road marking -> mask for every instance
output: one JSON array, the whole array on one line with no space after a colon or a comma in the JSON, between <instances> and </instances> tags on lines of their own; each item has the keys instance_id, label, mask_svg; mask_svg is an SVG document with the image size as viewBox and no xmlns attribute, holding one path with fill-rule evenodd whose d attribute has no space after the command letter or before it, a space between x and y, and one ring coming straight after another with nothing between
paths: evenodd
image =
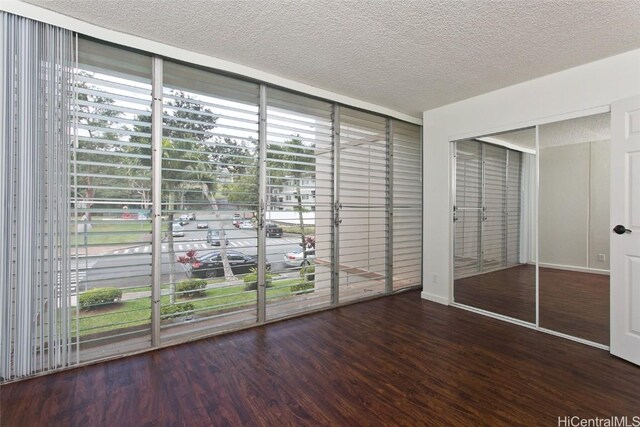
<instances>
[{"instance_id":1,"label":"road marking","mask_svg":"<svg viewBox=\"0 0 640 427\"><path fill-rule=\"evenodd\" d=\"M267 246L275 246L287 244L300 244L300 240L296 238L280 238L278 239L272 238L267 239ZM227 245L227 247L254 247L257 243L256 239L235 240L231 239ZM185 244L176 245L178 251L187 251L191 249L208 249L211 247L206 243L183 243ZM122 250L117 250L112 253L116 254L140 253L141 252L148 253L152 251L152 246L145 246L143 247L129 248ZM163 244L161 248L162 252L167 252L169 245Z\"/></svg>"}]
</instances>

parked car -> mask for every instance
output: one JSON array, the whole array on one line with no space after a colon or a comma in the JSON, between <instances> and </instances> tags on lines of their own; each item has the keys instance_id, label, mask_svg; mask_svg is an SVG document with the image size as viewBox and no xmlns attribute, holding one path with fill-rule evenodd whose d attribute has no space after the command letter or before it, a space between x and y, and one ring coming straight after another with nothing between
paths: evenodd
<instances>
[{"instance_id":1,"label":"parked car","mask_svg":"<svg viewBox=\"0 0 640 427\"><path fill-rule=\"evenodd\" d=\"M178 223L173 223L172 226L172 236L175 237L183 237L185 236L184 229L182 225Z\"/></svg>"},{"instance_id":2,"label":"parked car","mask_svg":"<svg viewBox=\"0 0 640 427\"><path fill-rule=\"evenodd\" d=\"M220 230L213 229L209 229L207 233L207 243L213 246L220 246L221 244L220 234ZM225 238L225 244L228 245L229 243L228 238Z\"/></svg>"},{"instance_id":3,"label":"parked car","mask_svg":"<svg viewBox=\"0 0 640 427\"><path fill-rule=\"evenodd\" d=\"M249 220L245 220L241 222L240 223L238 227L238 228L243 229L252 229L254 228L252 222Z\"/></svg>"},{"instance_id":4,"label":"parked car","mask_svg":"<svg viewBox=\"0 0 640 427\"><path fill-rule=\"evenodd\" d=\"M239 228L240 223L243 221L241 214L235 213L232 218L232 224L237 228Z\"/></svg>"},{"instance_id":5,"label":"parked car","mask_svg":"<svg viewBox=\"0 0 640 427\"><path fill-rule=\"evenodd\" d=\"M266 224L265 228L266 230L266 236L269 237L282 237L283 231L281 227L280 227L275 224Z\"/></svg>"},{"instance_id":6,"label":"parked car","mask_svg":"<svg viewBox=\"0 0 640 427\"><path fill-rule=\"evenodd\" d=\"M192 277L201 278L224 276L222 257L220 250L216 250L199 257L196 260L191 266L191 273ZM235 274L249 273L252 268L256 268L258 261L257 256L253 255L247 255L241 252L233 250L227 250L226 253L232 272ZM267 262L266 267L268 271L271 267L271 264Z\"/></svg>"},{"instance_id":7,"label":"parked car","mask_svg":"<svg viewBox=\"0 0 640 427\"><path fill-rule=\"evenodd\" d=\"M209 224L206 222L200 222L198 223L197 224L197 229L207 229L209 228Z\"/></svg>"},{"instance_id":8,"label":"parked car","mask_svg":"<svg viewBox=\"0 0 640 427\"><path fill-rule=\"evenodd\" d=\"M306 252L306 260L305 260L302 247L299 247L289 252L284 255L284 263L286 267L291 268L300 268L309 265L314 264L315 254L315 249L307 249Z\"/></svg>"}]
</instances>

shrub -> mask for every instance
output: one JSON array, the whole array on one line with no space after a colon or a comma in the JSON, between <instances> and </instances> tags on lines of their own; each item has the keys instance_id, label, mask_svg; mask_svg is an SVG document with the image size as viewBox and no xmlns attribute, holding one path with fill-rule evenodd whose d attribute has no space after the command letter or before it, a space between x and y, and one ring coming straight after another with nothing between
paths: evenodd
<instances>
[{"instance_id":1,"label":"shrub","mask_svg":"<svg viewBox=\"0 0 640 427\"><path fill-rule=\"evenodd\" d=\"M250 273L246 274L244 278L245 287L245 291L251 291L257 289L257 269L253 268ZM267 272L265 277L266 281L266 287L272 287L272 281L273 275Z\"/></svg>"},{"instance_id":2,"label":"shrub","mask_svg":"<svg viewBox=\"0 0 640 427\"><path fill-rule=\"evenodd\" d=\"M315 265L308 265L303 267L300 271L300 275L303 280L304 281L308 281L313 282L315 279Z\"/></svg>"},{"instance_id":3,"label":"shrub","mask_svg":"<svg viewBox=\"0 0 640 427\"><path fill-rule=\"evenodd\" d=\"M312 292L314 287L314 283L312 282L300 281L302 282L296 283L298 284L291 285L290 289L292 293L299 293L297 294Z\"/></svg>"},{"instance_id":4,"label":"shrub","mask_svg":"<svg viewBox=\"0 0 640 427\"><path fill-rule=\"evenodd\" d=\"M183 303L178 303L170 305L165 305L161 306L160 313L162 319L170 319L185 316L192 313L195 308L193 304L189 302Z\"/></svg>"},{"instance_id":5,"label":"shrub","mask_svg":"<svg viewBox=\"0 0 640 427\"><path fill-rule=\"evenodd\" d=\"M182 281L176 285L176 293L182 297L187 298L192 298L206 295L205 294L205 291L207 284L206 280L200 279L188 279Z\"/></svg>"},{"instance_id":6,"label":"shrub","mask_svg":"<svg viewBox=\"0 0 640 427\"><path fill-rule=\"evenodd\" d=\"M78 301L81 308L89 309L96 306L101 306L120 302L122 295L122 290L117 288L109 287L103 288L95 288L87 291L79 295Z\"/></svg>"}]
</instances>

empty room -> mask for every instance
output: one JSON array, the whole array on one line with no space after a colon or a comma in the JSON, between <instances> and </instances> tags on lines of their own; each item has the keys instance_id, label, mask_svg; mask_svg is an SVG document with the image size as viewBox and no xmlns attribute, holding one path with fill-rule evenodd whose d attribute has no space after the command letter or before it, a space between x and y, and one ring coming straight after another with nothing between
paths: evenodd
<instances>
[{"instance_id":1,"label":"empty room","mask_svg":"<svg viewBox=\"0 0 640 427\"><path fill-rule=\"evenodd\" d=\"M409 425L514 426L640 425L640 3L632 0L507 1L391 0L210 1L50 0L0 0L0 426L152 426Z\"/></svg>"}]
</instances>

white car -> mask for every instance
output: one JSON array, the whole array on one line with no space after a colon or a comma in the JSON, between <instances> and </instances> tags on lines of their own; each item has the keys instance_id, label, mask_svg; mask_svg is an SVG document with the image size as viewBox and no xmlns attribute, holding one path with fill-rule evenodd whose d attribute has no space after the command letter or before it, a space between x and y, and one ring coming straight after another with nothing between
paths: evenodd
<instances>
[{"instance_id":1,"label":"white car","mask_svg":"<svg viewBox=\"0 0 640 427\"><path fill-rule=\"evenodd\" d=\"M201 222L197 223L197 229L208 229L209 225L207 222Z\"/></svg>"},{"instance_id":2,"label":"white car","mask_svg":"<svg viewBox=\"0 0 640 427\"><path fill-rule=\"evenodd\" d=\"M241 229L252 229L254 228L252 222L248 220L247 220L240 222L239 227Z\"/></svg>"},{"instance_id":3,"label":"white car","mask_svg":"<svg viewBox=\"0 0 640 427\"><path fill-rule=\"evenodd\" d=\"M300 268L306 265L310 265L314 264L315 254L315 249L306 249L306 260L304 259L303 254L302 248L298 247L292 251L285 254L284 257L284 263L286 267L291 268Z\"/></svg>"},{"instance_id":4,"label":"white car","mask_svg":"<svg viewBox=\"0 0 640 427\"><path fill-rule=\"evenodd\" d=\"M183 226L177 223L173 223L175 224L172 224L172 236L175 237L184 237L185 235Z\"/></svg>"}]
</instances>

